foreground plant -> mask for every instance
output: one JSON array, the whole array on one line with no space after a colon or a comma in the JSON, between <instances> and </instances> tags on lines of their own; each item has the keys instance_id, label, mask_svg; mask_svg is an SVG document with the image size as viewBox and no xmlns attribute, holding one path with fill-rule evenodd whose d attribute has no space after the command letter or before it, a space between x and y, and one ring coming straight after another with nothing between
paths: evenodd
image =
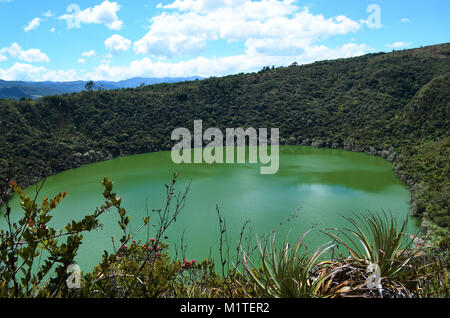
<instances>
[{"instance_id":1,"label":"foreground plant","mask_svg":"<svg viewBox=\"0 0 450 318\"><path fill-rule=\"evenodd\" d=\"M324 232L328 235L345 246L354 259L362 262L367 265L377 265L379 269L381 277L392 277L402 269L414 255L410 248L412 246L413 240L407 236L406 230L408 222L408 218L405 219L400 228L394 217L383 212L382 215L373 213L369 211L368 215L358 216L354 218L343 216L353 227L352 229L330 229L342 234L344 238L330 232Z\"/></svg>"},{"instance_id":2,"label":"foreground plant","mask_svg":"<svg viewBox=\"0 0 450 318\"><path fill-rule=\"evenodd\" d=\"M312 230L308 230L300 238L296 245L292 248L288 243L284 242L283 247L280 251L277 251L276 244L276 236L275 232L269 245L266 241L264 249L259 241L258 246L263 269L259 270L251 261L242 249L242 258L245 269L263 297L288 298L322 297L327 295L321 293L325 281L330 277L331 273L327 272L321 272L316 276L317 271L318 261L321 256L334 246L329 243L327 243L317 248L310 256L304 252L300 254L299 251L304 245L304 240L306 236ZM249 267L250 262L253 268Z\"/></svg>"},{"instance_id":3,"label":"foreground plant","mask_svg":"<svg viewBox=\"0 0 450 318\"><path fill-rule=\"evenodd\" d=\"M73 292L67 288L66 281L69 275L67 268L74 263L74 259L82 242L82 233L96 229L101 226L98 219L101 215L117 204L116 199L108 193L104 193L105 203L93 213L85 217L80 221L71 221L61 230L55 229L48 224L53 217L52 213L66 196L67 192L59 193L52 199L44 197L39 205L36 201L42 186L38 187L34 198L28 197L20 186L12 181L10 186L20 198L20 207L24 213L12 215L11 207L6 204L3 216L5 220L0 231L0 297L34 297L38 296L53 297L67 296ZM109 184L109 180L105 179L103 183Z\"/></svg>"},{"instance_id":4,"label":"foreground plant","mask_svg":"<svg viewBox=\"0 0 450 318\"><path fill-rule=\"evenodd\" d=\"M430 246L426 248L419 254L412 258L405 270L398 274L398 278L410 292L412 297L423 298L450 298L449 270L450 262L450 241L449 238L442 240L438 246Z\"/></svg>"},{"instance_id":5,"label":"foreground plant","mask_svg":"<svg viewBox=\"0 0 450 318\"><path fill-rule=\"evenodd\" d=\"M166 203L164 208L152 211L157 217L157 229L154 238L147 238L148 242L138 243L133 239L144 226L150 226L150 216L146 217L142 226L132 233L128 231L129 223L129 218L126 214L126 210L121 207L121 198L115 200L121 219L119 225L123 233L118 249L111 255L105 254L101 263L95 268L93 273L86 275L84 286L81 291L84 296L123 297L155 297L166 296L174 290L173 286L176 282L176 275L182 263L173 261L168 257L167 246L162 241L169 226L174 222L184 208L189 186L186 189L184 193L175 193L175 186L178 175L176 172L170 185L165 185L166 191ZM116 193L113 193L113 183L107 183L105 192L116 199Z\"/></svg>"},{"instance_id":6,"label":"foreground plant","mask_svg":"<svg viewBox=\"0 0 450 318\"><path fill-rule=\"evenodd\" d=\"M241 232L240 245L240 259L231 270L225 271L225 266L229 260L229 247L225 223L218 210L220 230L222 276L214 272L214 262L210 260L199 261L186 259L182 247L182 261L170 258L168 247L163 241L167 238L166 231L183 210L189 185L183 193L176 193L175 185L178 174L174 174L171 184L166 185L167 202L164 208L152 211L156 217L155 231L150 238L150 216L145 217L142 224L135 232L129 231L130 219L122 205L122 199L113 192L113 184L107 177L101 182L104 187L105 204L79 222L72 221L61 231L53 229L49 224L52 218L52 212L67 194L61 192L52 199L44 197L41 204L37 204L38 190L34 198L28 197L21 188L12 182L10 188L20 196L23 213L12 212L6 200L5 221L0 230L0 297L161 297L165 298L208 297L232 298L237 297L449 297L448 271L449 257L449 241L444 239L438 247L409 251L412 241L406 234L407 218L400 227L392 216L372 214L346 219L353 225L353 229L334 229L338 234L327 232L332 238L346 246L352 257L323 259L322 255L335 246L328 242L309 254L303 249L305 238L311 230L303 234L294 247L285 242L281 249L277 250L276 233L270 239L265 238L253 248L244 251L241 244L245 224ZM113 237L114 252L110 254L105 251L102 262L90 273L83 273L80 288L69 288L66 284L69 274L66 269L73 264L82 239L82 233L101 227L98 217L111 209L117 210L120 218L119 225L123 233L117 244ZM375 288L367 284L371 274L367 269L376 264L380 271ZM259 250L262 266L256 266L248 257L253 250ZM144 241L137 240L136 236L146 225L149 231ZM239 264L245 268L244 274L237 269Z\"/></svg>"}]
</instances>

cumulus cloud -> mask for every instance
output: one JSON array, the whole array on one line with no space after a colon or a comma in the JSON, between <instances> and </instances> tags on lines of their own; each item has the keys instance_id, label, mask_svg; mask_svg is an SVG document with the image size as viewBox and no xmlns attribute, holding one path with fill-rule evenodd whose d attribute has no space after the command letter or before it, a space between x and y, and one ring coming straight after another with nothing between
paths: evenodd
<instances>
[{"instance_id":1,"label":"cumulus cloud","mask_svg":"<svg viewBox=\"0 0 450 318\"><path fill-rule=\"evenodd\" d=\"M285 0L283 1L273 0L253 1L245 0L177 0L172 3L160 6L167 9L175 9L179 11L190 11L200 13L209 13L212 11L227 8L235 8L236 11L241 10L247 11L251 15L255 16L256 15L260 17L266 15L266 16L283 15L291 13L291 11L296 9L297 7L293 5L294 0Z\"/></svg>"},{"instance_id":2,"label":"cumulus cloud","mask_svg":"<svg viewBox=\"0 0 450 318\"><path fill-rule=\"evenodd\" d=\"M27 32L28 32L39 27L41 22L41 18L35 18L29 22L24 28L24 31Z\"/></svg>"},{"instance_id":3,"label":"cumulus cloud","mask_svg":"<svg viewBox=\"0 0 450 318\"><path fill-rule=\"evenodd\" d=\"M127 66L115 66L104 63L95 68L93 72L86 74L86 78L97 80L108 79L120 80L132 77L142 76L145 77L162 77L166 76L175 77L182 77L196 75L205 77L225 75L233 73L250 72L268 65L288 65L295 61L300 64L308 63L319 60L356 56L364 54L372 50L371 48L363 44L349 43L336 48L329 48L325 46L312 46L304 49L302 53L296 56L280 55L273 56L261 54L245 54L223 57L215 57L211 58L199 57L185 61L174 62L158 61L153 61L147 57L140 60L133 61Z\"/></svg>"},{"instance_id":4,"label":"cumulus cloud","mask_svg":"<svg viewBox=\"0 0 450 318\"><path fill-rule=\"evenodd\" d=\"M65 81L80 80L81 78L74 69L64 70L49 70L42 66L36 66L29 64L19 63L17 62L8 69L0 68L0 78L4 80L8 80L10 81L14 80L31 81L56 81L61 82Z\"/></svg>"},{"instance_id":5,"label":"cumulus cloud","mask_svg":"<svg viewBox=\"0 0 450 318\"><path fill-rule=\"evenodd\" d=\"M40 18L38 17L33 19L24 27L24 31L27 32L28 32L37 28L44 22L49 18L53 17L54 15L54 14L51 9L50 9L41 15L45 18Z\"/></svg>"},{"instance_id":6,"label":"cumulus cloud","mask_svg":"<svg viewBox=\"0 0 450 318\"><path fill-rule=\"evenodd\" d=\"M389 44L385 45L389 48L395 49L396 48L401 48L406 47L412 45L412 42L408 42L398 41L399 42L395 42L391 44Z\"/></svg>"},{"instance_id":7,"label":"cumulus cloud","mask_svg":"<svg viewBox=\"0 0 450 318\"><path fill-rule=\"evenodd\" d=\"M119 30L123 27L123 22L118 18L117 13L120 9L120 5L116 2L111 2L107 0L100 4L93 7L94 8L89 7L84 10L80 10L80 7L77 5L69 5L68 12L74 12L71 14L65 14L57 18L59 19L67 21L67 26L69 29L74 28L80 28L81 24L104 24L108 28L112 30Z\"/></svg>"},{"instance_id":8,"label":"cumulus cloud","mask_svg":"<svg viewBox=\"0 0 450 318\"><path fill-rule=\"evenodd\" d=\"M273 48L282 47L286 54L290 54L294 51L298 52L314 41L321 40L336 35L359 31L361 23L342 15L326 18L321 14L313 14L306 8L300 8L294 5L292 0L265 0L261 1L241 0L177 0L172 3L160 6L167 10L152 18L148 33L134 43L133 47L136 53L168 58L183 54L198 53L207 46L208 41L225 40L229 42L244 41L248 52L268 52Z\"/></svg>"},{"instance_id":9,"label":"cumulus cloud","mask_svg":"<svg viewBox=\"0 0 450 318\"><path fill-rule=\"evenodd\" d=\"M121 51L126 51L130 48L131 44L131 41L118 34L115 34L110 37L104 41L105 47L111 51L112 52L117 54Z\"/></svg>"},{"instance_id":10,"label":"cumulus cloud","mask_svg":"<svg viewBox=\"0 0 450 318\"><path fill-rule=\"evenodd\" d=\"M29 62L49 62L50 60L46 54L44 53L39 49L34 49L23 50L17 43L13 43L10 47L4 48L0 50L0 55L3 55L5 58L4 53L8 53L11 57L16 58L22 61Z\"/></svg>"},{"instance_id":11,"label":"cumulus cloud","mask_svg":"<svg viewBox=\"0 0 450 318\"><path fill-rule=\"evenodd\" d=\"M0 78L4 80L15 80L32 81L40 77L41 74L46 71L46 68L41 66L34 66L30 64L23 64L17 62L8 69L4 69L0 68Z\"/></svg>"},{"instance_id":12,"label":"cumulus cloud","mask_svg":"<svg viewBox=\"0 0 450 318\"><path fill-rule=\"evenodd\" d=\"M359 31L365 22L357 21L343 15L330 16L314 13L306 7L299 7L294 0L173 0L158 4L158 13L150 21L146 34L133 43L121 35L115 34L105 40L104 45L109 51L97 67L81 76L72 70L62 70L30 69L27 74L32 75L31 70L35 70L36 79L63 80L85 79L94 80L120 80L136 76L151 77L180 77L196 75L207 77L256 71L267 65L283 66L295 62L302 64L320 60L356 56L373 51L369 46L352 42L335 47L330 47L323 44L323 40L333 36L350 34ZM65 15L58 17L71 22L69 27L78 27L75 22L104 24L111 29L120 29L123 24L117 16L120 7L116 2L104 1L101 4L84 10L77 10L75 6ZM201 57L202 50L214 41L241 43L244 48L230 56L220 56L222 52L216 52L219 56ZM118 66L111 63L111 56L129 50L131 46L136 54L145 55L125 65ZM78 62L82 64L97 53L92 50L81 54ZM5 74L14 75L11 70L0 70Z\"/></svg>"},{"instance_id":13,"label":"cumulus cloud","mask_svg":"<svg viewBox=\"0 0 450 318\"><path fill-rule=\"evenodd\" d=\"M64 82L77 80L81 80L81 79L77 72L73 69L68 69L70 70L61 70L55 71L51 70L46 72L42 75L41 80L45 81Z\"/></svg>"},{"instance_id":14,"label":"cumulus cloud","mask_svg":"<svg viewBox=\"0 0 450 318\"><path fill-rule=\"evenodd\" d=\"M349 43L335 48L330 48L322 45L306 47L299 55L272 55L246 53L232 56L205 58L199 57L183 61L173 62L153 60L147 57L133 61L129 65L121 66L111 65L108 60L104 61L92 71L81 76L74 70L62 70L56 71L30 65L17 63L9 70L0 69L0 78L8 80L39 80L68 81L81 79L88 80L121 80L133 77L182 77L196 75L205 77L232 74L243 72L251 72L268 65L288 65L295 61L300 64L309 63L318 60L341 58L362 55L374 49L362 44Z\"/></svg>"}]
</instances>

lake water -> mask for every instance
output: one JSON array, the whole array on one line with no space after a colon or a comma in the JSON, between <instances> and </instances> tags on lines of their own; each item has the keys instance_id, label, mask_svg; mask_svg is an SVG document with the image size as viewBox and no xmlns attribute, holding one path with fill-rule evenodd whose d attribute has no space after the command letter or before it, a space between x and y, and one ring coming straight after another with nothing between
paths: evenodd
<instances>
[{"instance_id":1,"label":"lake water","mask_svg":"<svg viewBox=\"0 0 450 318\"><path fill-rule=\"evenodd\" d=\"M108 176L115 184L114 191L122 197L122 203L130 215L132 230L138 229L148 210L163 208L165 203L165 184L170 184L174 171L180 174L176 187L178 191L183 191L190 181L191 185L184 210L168 231L168 239L164 241L170 244L173 257L177 248L180 256L180 240L184 234L184 245L187 245L186 258L199 260L210 256L217 260L220 233L216 204L227 224L227 234L231 242L231 252L234 253L241 228L246 220L250 220L248 235L252 245L257 237L269 234L276 228L281 243L285 239L295 242L305 230L315 226L307 241L311 249L330 239L318 231L325 228L349 226L342 216L382 210L389 211L401 221L409 214L409 192L394 175L391 163L377 157L339 150L292 146L280 146L280 169L275 175L261 175L259 164L173 164L169 152L160 152L124 157L79 167L48 178L41 195L52 197L59 192L67 191L68 195L54 212L55 216L50 225L60 229L72 219L79 220L102 204L103 188L99 181ZM86 234L77 259L83 271L89 271L100 261L103 250L112 251L111 236L115 236L117 243L121 235L116 211L112 211L100 218L103 228ZM154 227L149 227L150 235L146 227L139 233L136 240L154 236ZM418 224L413 220L409 224L409 232L415 232ZM18 200L15 196L11 203L13 211L17 211ZM31 194L34 189L32 185L26 190ZM297 217L287 220L292 213L296 213Z\"/></svg>"}]
</instances>

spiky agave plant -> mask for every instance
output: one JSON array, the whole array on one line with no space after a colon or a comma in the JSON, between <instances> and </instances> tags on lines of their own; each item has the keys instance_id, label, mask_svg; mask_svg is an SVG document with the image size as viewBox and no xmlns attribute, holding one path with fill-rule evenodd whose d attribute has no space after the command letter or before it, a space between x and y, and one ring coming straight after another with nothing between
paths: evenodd
<instances>
[{"instance_id":1,"label":"spiky agave plant","mask_svg":"<svg viewBox=\"0 0 450 318\"><path fill-rule=\"evenodd\" d=\"M352 229L329 229L341 233L347 240L333 233L327 231L326 234L345 246L354 259L362 261L368 264L375 264L379 266L381 277L391 277L404 267L413 256L410 247L414 241L407 236L406 232L408 221L408 216L399 228L397 221L390 213L388 216L384 210L382 215L369 211L367 215L355 215L355 218L343 216L353 227Z\"/></svg>"},{"instance_id":2,"label":"spiky agave plant","mask_svg":"<svg viewBox=\"0 0 450 318\"><path fill-rule=\"evenodd\" d=\"M297 243L293 248L285 241L283 247L280 251L277 251L276 244L276 234L275 232L270 243L266 242L263 248L258 240L258 246L262 264L262 273L258 271L258 267L251 261L243 249L241 251L242 262L253 283L255 283L259 291L263 297L286 298L307 298L325 296L320 294L321 288L331 274L322 274L314 275L314 269L320 256L334 246L328 243L321 246L310 255L305 253L299 254L299 251L303 244L304 239L311 229L302 235Z\"/></svg>"}]
</instances>

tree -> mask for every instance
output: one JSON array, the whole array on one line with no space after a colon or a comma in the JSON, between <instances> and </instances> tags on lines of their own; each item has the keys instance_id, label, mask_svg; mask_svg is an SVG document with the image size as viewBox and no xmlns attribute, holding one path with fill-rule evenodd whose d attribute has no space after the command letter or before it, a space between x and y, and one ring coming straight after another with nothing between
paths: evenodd
<instances>
[{"instance_id":1,"label":"tree","mask_svg":"<svg viewBox=\"0 0 450 318\"><path fill-rule=\"evenodd\" d=\"M94 86L94 82L93 81L89 81L85 86L86 90L91 91L92 91Z\"/></svg>"}]
</instances>

